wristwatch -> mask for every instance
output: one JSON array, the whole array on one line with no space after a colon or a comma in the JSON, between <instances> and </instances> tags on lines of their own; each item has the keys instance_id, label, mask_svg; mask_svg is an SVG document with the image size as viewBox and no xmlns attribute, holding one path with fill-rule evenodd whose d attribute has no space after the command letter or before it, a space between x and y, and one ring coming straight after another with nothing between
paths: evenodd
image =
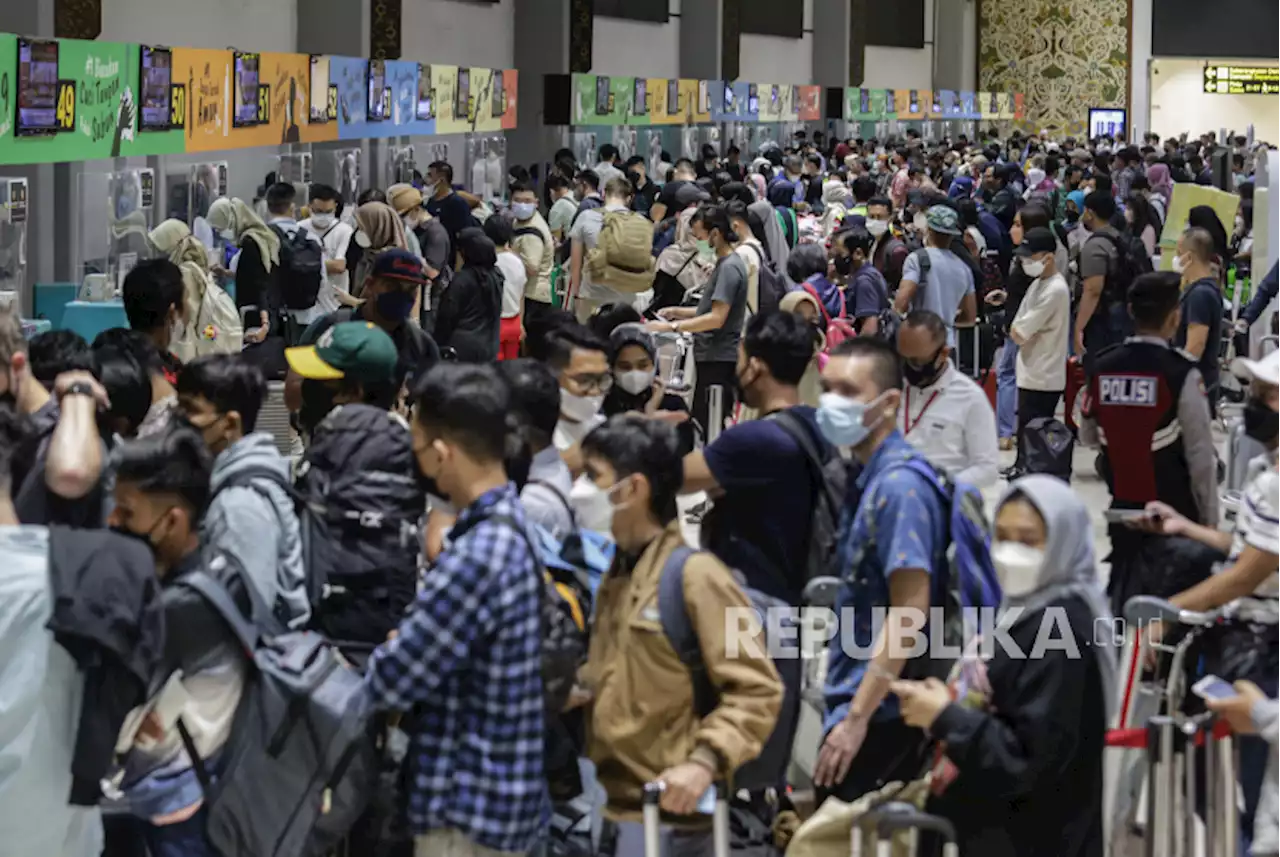
<instances>
[{"instance_id":1,"label":"wristwatch","mask_svg":"<svg viewBox=\"0 0 1280 857\"><path fill-rule=\"evenodd\" d=\"M95 392L93 387L88 381L76 381L66 388L61 395L61 399L71 396L80 395L95 398Z\"/></svg>"}]
</instances>

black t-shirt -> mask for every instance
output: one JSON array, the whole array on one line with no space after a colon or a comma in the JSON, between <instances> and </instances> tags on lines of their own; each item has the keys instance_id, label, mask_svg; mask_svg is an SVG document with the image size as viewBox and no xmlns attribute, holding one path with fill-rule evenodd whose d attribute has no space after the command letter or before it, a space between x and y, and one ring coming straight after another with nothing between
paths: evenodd
<instances>
[{"instance_id":1,"label":"black t-shirt","mask_svg":"<svg viewBox=\"0 0 1280 857\"><path fill-rule=\"evenodd\" d=\"M693 183L683 180L674 180L664 184L657 196L657 203L660 203L666 207L666 215L668 218L684 208L678 204L676 197L677 192L683 187Z\"/></svg>"},{"instance_id":2,"label":"black t-shirt","mask_svg":"<svg viewBox=\"0 0 1280 857\"><path fill-rule=\"evenodd\" d=\"M399 358L397 365L395 380L398 386L407 385L412 387L414 380L419 377L440 361L440 351L434 339L420 328L406 321L393 330L386 331L396 345ZM302 335L300 345L313 345L324 332L336 324L348 321L365 321L362 311L363 307L358 307L353 310L342 309L324 316L312 323Z\"/></svg>"},{"instance_id":3,"label":"black t-shirt","mask_svg":"<svg viewBox=\"0 0 1280 857\"><path fill-rule=\"evenodd\" d=\"M653 181L646 181L644 186L635 190L633 198L632 209L637 212L643 214L648 215L650 210L658 196L658 187Z\"/></svg>"},{"instance_id":4,"label":"black t-shirt","mask_svg":"<svg viewBox=\"0 0 1280 857\"><path fill-rule=\"evenodd\" d=\"M1205 278L1188 285L1181 298L1181 317L1174 343L1179 348L1186 347L1188 326L1194 323L1208 326L1208 333L1204 350L1196 365L1203 378L1206 389L1213 390L1219 382L1219 359L1221 347L1223 312L1222 296L1217 281L1211 278Z\"/></svg>"},{"instance_id":5,"label":"black t-shirt","mask_svg":"<svg viewBox=\"0 0 1280 857\"><path fill-rule=\"evenodd\" d=\"M468 227L478 225L471 213L469 205L455 191L440 199L431 199L427 204L427 209L444 227L449 236L451 248L457 247L457 233ZM449 258L453 255L451 251Z\"/></svg>"},{"instance_id":6,"label":"black t-shirt","mask_svg":"<svg viewBox=\"0 0 1280 857\"><path fill-rule=\"evenodd\" d=\"M270 310L275 308L277 303L274 299L274 286L272 272L266 271L258 245L251 237L242 239L235 273L236 301L238 308L254 307L260 310ZM245 325L246 329L259 326L258 319L253 317L250 324Z\"/></svg>"}]
</instances>

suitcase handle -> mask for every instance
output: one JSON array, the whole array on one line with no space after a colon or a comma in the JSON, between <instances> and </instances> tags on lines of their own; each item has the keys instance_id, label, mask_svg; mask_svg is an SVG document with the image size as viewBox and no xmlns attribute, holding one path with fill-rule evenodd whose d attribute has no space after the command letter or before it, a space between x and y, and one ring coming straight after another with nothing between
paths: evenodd
<instances>
[{"instance_id":1,"label":"suitcase handle","mask_svg":"<svg viewBox=\"0 0 1280 857\"><path fill-rule=\"evenodd\" d=\"M897 801L886 804L876 811L867 814L866 819L874 825L878 836L882 837L900 831L912 829L936 833L942 836L950 843L956 842L956 831L951 821L943 817L922 812L909 803Z\"/></svg>"}]
</instances>

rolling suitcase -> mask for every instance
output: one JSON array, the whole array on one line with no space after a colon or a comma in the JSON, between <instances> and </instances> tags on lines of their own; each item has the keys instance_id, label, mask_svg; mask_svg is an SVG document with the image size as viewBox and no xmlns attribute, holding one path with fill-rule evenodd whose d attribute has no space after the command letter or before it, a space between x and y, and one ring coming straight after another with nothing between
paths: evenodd
<instances>
[{"instance_id":1,"label":"rolling suitcase","mask_svg":"<svg viewBox=\"0 0 1280 857\"><path fill-rule=\"evenodd\" d=\"M915 857L920 851L920 833L927 833L942 841L941 857L959 857L959 847L954 826L948 819L918 810L913 804L902 801L891 801L864 815L855 825L852 836L852 857Z\"/></svg>"},{"instance_id":2,"label":"rolling suitcase","mask_svg":"<svg viewBox=\"0 0 1280 857\"><path fill-rule=\"evenodd\" d=\"M686 843L677 843L677 839L681 834L662 826L660 804L663 787L660 782L647 783L644 790L642 831L643 843L642 851L637 854L626 832L620 828L615 857L683 857L695 851ZM704 849L698 852L707 857L730 857L730 841L728 791L722 782L712 786L715 794L711 833L712 845L710 852Z\"/></svg>"}]
</instances>

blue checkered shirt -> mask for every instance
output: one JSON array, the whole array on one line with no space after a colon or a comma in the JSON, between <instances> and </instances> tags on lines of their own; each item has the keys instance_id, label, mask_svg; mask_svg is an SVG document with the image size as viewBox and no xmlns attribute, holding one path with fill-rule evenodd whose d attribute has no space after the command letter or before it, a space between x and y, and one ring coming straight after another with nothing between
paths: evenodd
<instances>
[{"instance_id":1,"label":"blue checkered shirt","mask_svg":"<svg viewBox=\"0 0 1280 857\"><path fill-rule=\"evenodd\" d=\"M507 515L524 528L526 520L513 485L489 490L458 515L449 547L439 558L396 638L377 648L370 661L366 682L377 705L383 709L414 712L410 754L409 820L416 833L454 828L479 845L502 852L529 852L541 839L551 815L543 761L544 722L540 619L541 578L527 542L509 523L494 518Z\"/></svg>"}]
</instances>

